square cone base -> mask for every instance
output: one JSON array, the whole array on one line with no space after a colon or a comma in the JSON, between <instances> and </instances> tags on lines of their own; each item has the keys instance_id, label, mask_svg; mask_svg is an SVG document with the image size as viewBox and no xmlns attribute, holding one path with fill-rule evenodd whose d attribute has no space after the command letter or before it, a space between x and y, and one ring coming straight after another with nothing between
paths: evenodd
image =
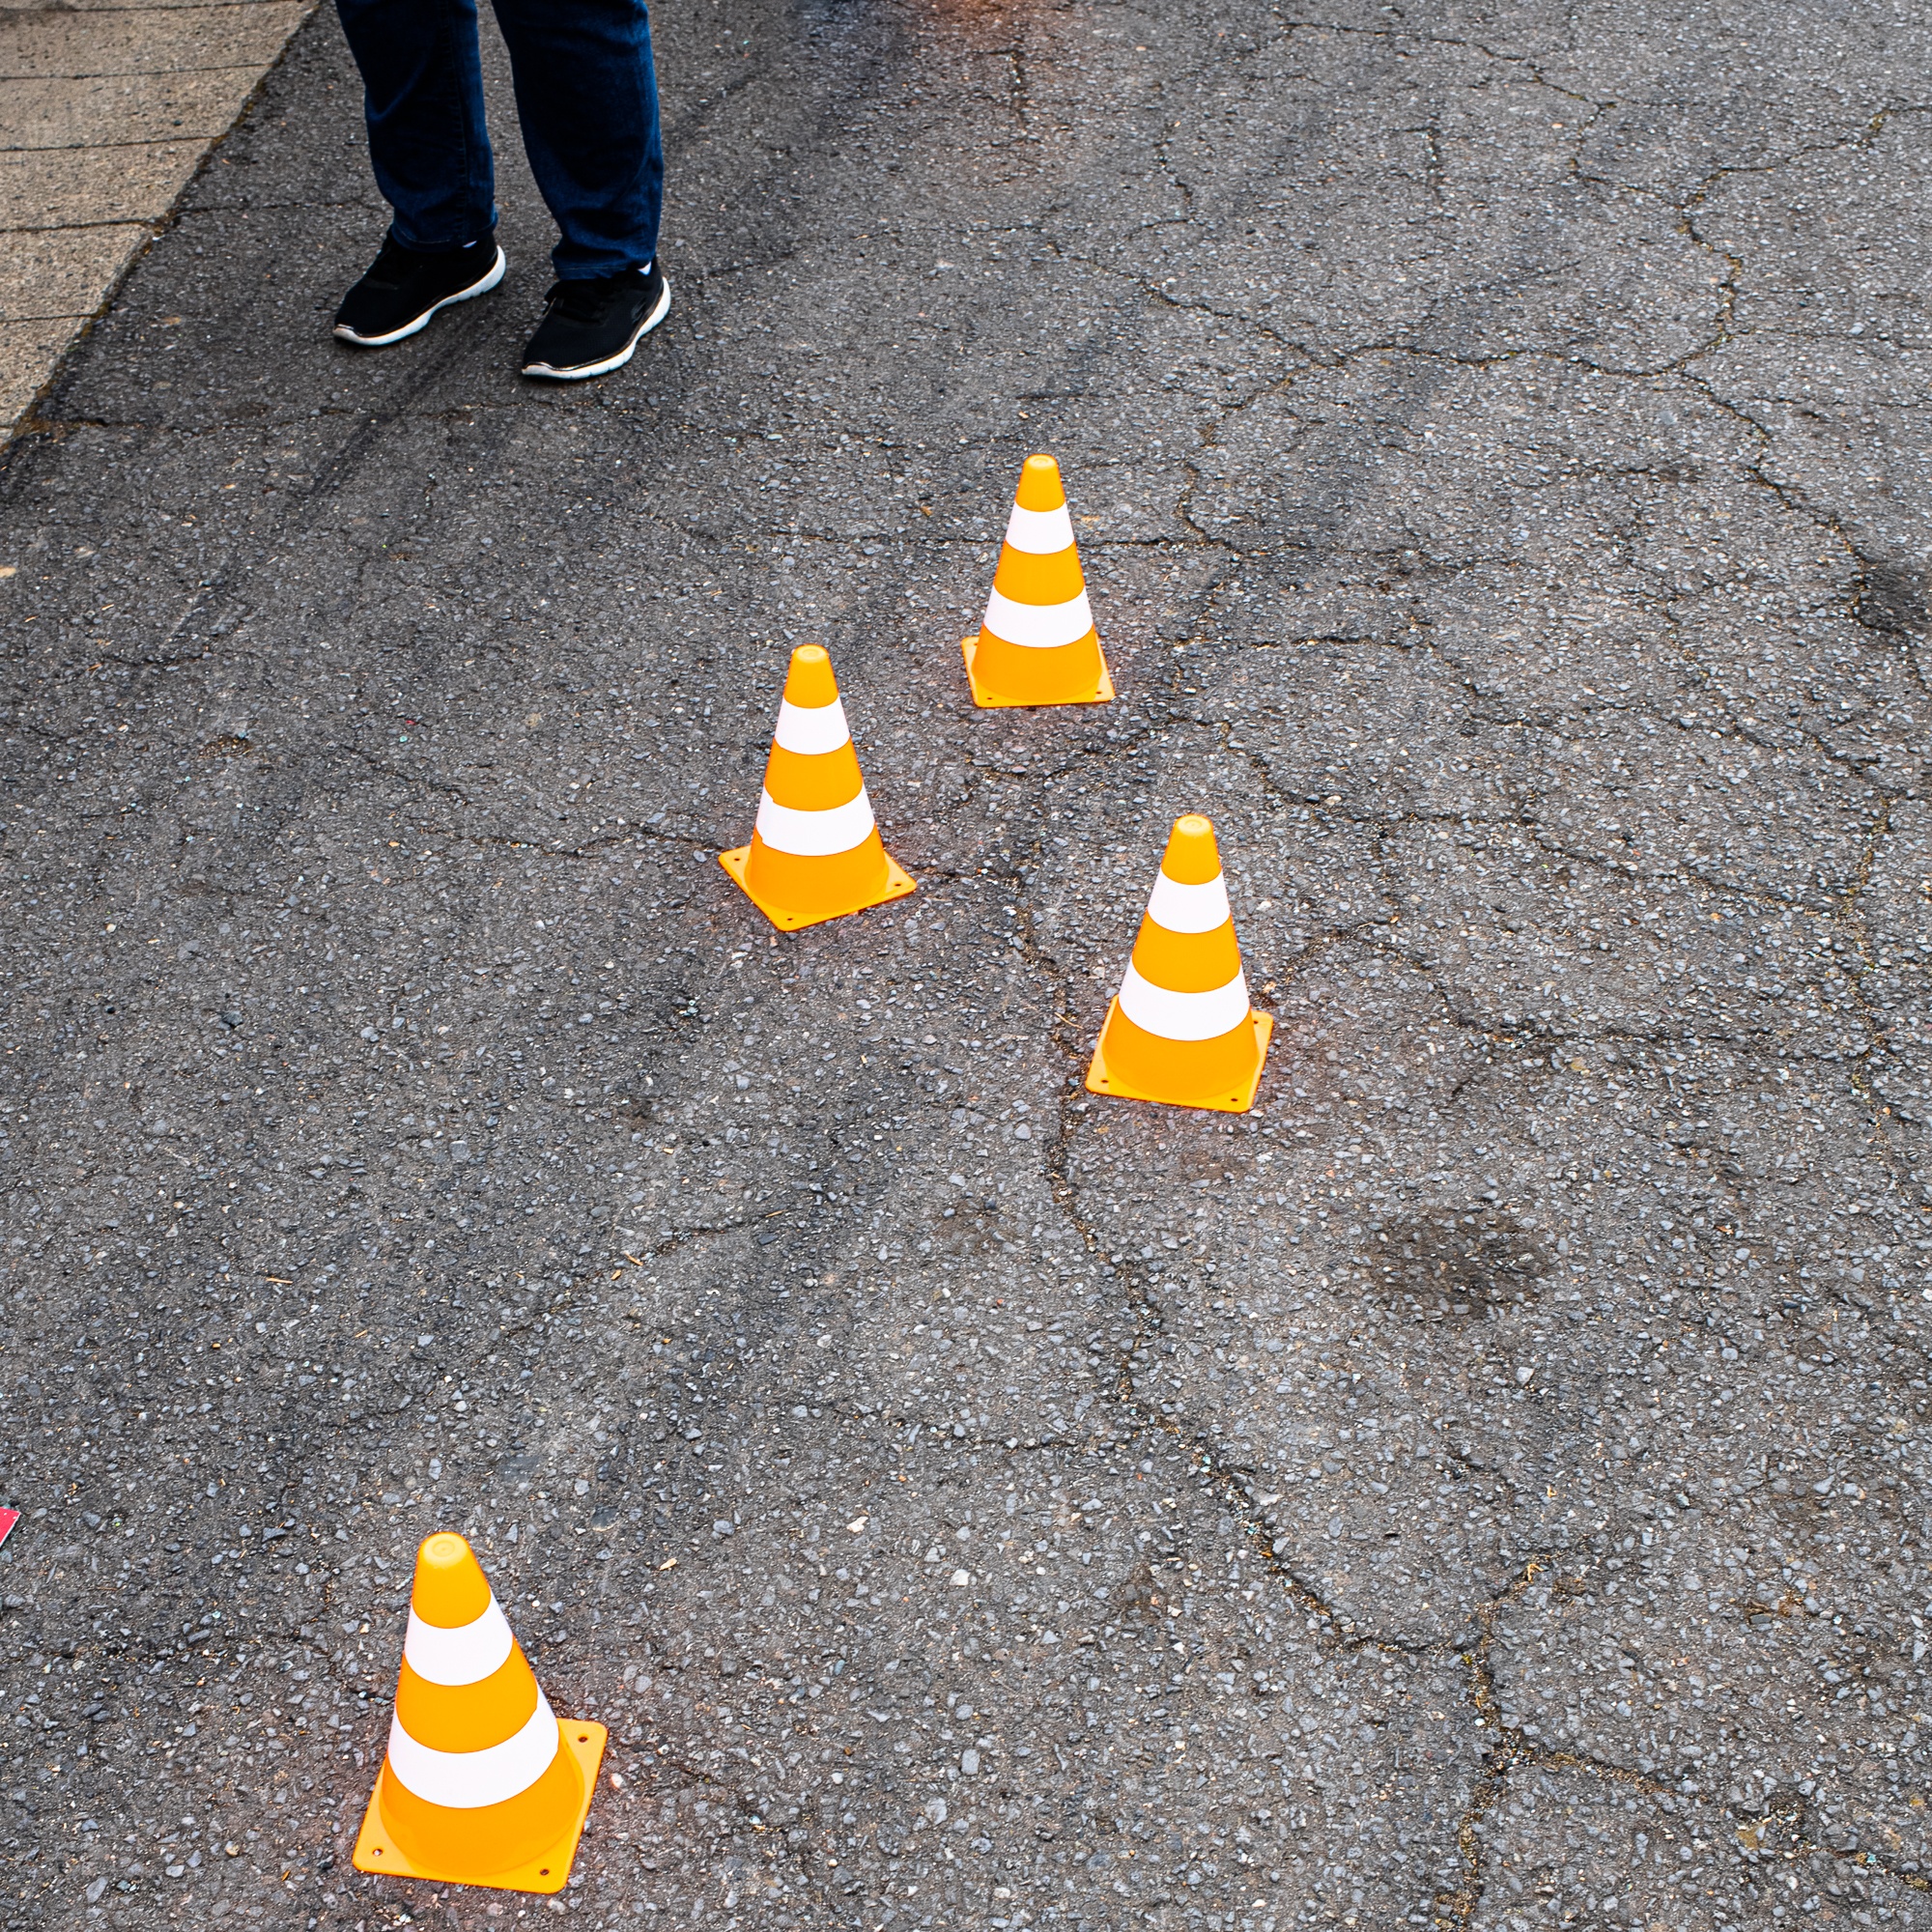
<instances>
[{"instance_id":1,"label":"square cone base","mask_svg":"<svg viewBox=\"0 0 1932 1932\"><path fill-rule=\"evenodd\" d=\"M582 1775L583 1800L566 1834L545 1853L507 1870L481 1875L411 1861L389 1841L379 1813L380 1777L370 1799L354 1852L354 1867L361 1872L495 1889L542 1894L560 1892L566 1885L595 1790L608 1739L608 1727L596 1722L559 1720L562 1747L574 1754Z\"/></svg>"},{"instance_id":2,"label":"square cone base","mask_svg":"<svg viewBox=\"0 0 1932 1932\"><path fill-rule=\"evenodd\" d=\"M1014 699L991 694L981 687L974 670L979 639L977 636L961 639L962 653L975 705L980 708L1057 708L1061 705L1110 702L1117 696L1103 653L1097 690L1092 696L1039 701Z\"/></svg>"},{"instance_id":3,"label":"square cone base","mask_svg":"<svg viewBox=\"0 0 1932 1932\"><path fill-rule=\"evenodd\" d=\"M719 854L721 865L774 925L783 931L799 930L843 917L906 896L916 890L916 882L887 854L887 881L883 891L814 914L801 915L769 902L753 890L747 879L747 865L751 849L750 844Z\"/></svg>"},{"instance_id":4,"label":"square cone base","mask_svg":"<svg viewBox=\"0 0 1932 1932\"><path fill-rule=\"evenodd\" d=\"M1108 1068L1101 1046L1097 1044L1084 1083L1089 1092L1180 1107L1244 1114L1252 1108L1274 1025L1271 1015L1251 1009L1250 1017L1259 1050L1253 1071L1240 1088L1213 1097L1179 1099L1167 1094L1147 1092L1117 1078ZM1109 1007L1109 1023L1118 1008L1118 997ZM1105 1039L1106 1026L1102 1026L1101 1040Z\"/></svg>"}]
</instances>

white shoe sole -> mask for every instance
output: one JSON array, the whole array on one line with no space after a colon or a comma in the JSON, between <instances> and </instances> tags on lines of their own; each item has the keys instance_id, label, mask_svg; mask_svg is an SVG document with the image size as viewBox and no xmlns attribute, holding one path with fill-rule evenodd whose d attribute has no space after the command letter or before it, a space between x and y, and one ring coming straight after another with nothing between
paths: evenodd
<instances>
[{"instance_id":1,"label":"white shoe sole","mask_svg":"<svg viewBox=\"0 0 1932 1932\"><path fill-rule=\"evenodd\" d=\"M497 246L493 267L475 283L445 298L400 328L382 335L362 335L338 323L331 331L336 338L361 348L378 348L391 345L421 331L440 310L469 300L493 290L502 281L506 269L506 258L501 248Z\"/></svg>"},{"instance_id":2,"label":"white shoe sole","mask_svg":"<svg viewBox=\"0 0 1932 1932\"><path fill-rule=\"evenodd\" d=\"M663 278L659 299L620 352L597 363L560 369L546 363L526 363L520 371L524 376L543 380L566 382L590 379L619 368L631 359L639 341L662 322L668 312L671 298L671 288L668 276Z\"/></svg>"}]
</instances>

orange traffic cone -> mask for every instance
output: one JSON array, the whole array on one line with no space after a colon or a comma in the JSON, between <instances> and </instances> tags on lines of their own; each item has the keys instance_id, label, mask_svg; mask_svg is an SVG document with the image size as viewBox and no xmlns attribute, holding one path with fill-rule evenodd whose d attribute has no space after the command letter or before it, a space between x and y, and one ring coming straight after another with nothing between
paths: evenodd
<instances>
[{"instance_id":1,"label":"orange traffic cone","mask_svg":"<svg viewBox=\"0 0 1932 1932\"><path fill-rule=\"evenodd\" d=\"M799 929L907 895L916 884L883 850L826 650L810 644L793 651L752 841L719 856L724 868L774 924L784 930Z\"/></svg>"},{"instance_id":2,"label":"orange traffic cone","mask_svg":"<svg viewBox=\"0 0 1932 1932\"><path fill-rule=\"evenodd\" d=\"M603 1724L555 1719L465 1538L448 1532L430 1535L418 1549L408 1630L385 1761L366 1811L353 1860L358 1871L547 1894L564 1889L586 1816L608 1736Z\"/></svg>"},{"instance_id":3,"label":"orange traffic cone","mask_svg":"<svg viewBox=\"0 0 1932 1932\"><path fill-rule=\"evenodd\" d=\"M1190 813L1176 821L1120 993L1112 1004L1085 1081L1089 1091L1187 1107L1244 1113L1253 1103L1273 1025L1271 1017L1250 1007L1213 828L1207 817Z\"/></svg>"},{"instance_id":4,"label":"orange traffic cone","mask_svg":"<svg viewBox=\"0 0 1932 1932\"><path fill-rule=\"evenodd\" d=\"M1115 693L1092 616L1058 464L1051 455L1034 454L1025 460L982 628L977 639L962 639L962 649L975 702L982 708L1058 705L1110 701Z\"/></svg>"}]
</instances>

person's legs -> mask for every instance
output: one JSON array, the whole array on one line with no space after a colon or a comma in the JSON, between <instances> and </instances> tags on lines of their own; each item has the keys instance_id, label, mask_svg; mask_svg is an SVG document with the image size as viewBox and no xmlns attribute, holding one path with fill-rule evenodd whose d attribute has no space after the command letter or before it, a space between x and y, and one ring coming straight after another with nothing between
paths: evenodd
<instances>
[{"instance_id":1,"label":"person's legs","mask_svg":"<svg viewBox=\"0 0 1932 1932\"><path fill-rule=\"evenodd\" d=\"M591 280L647 269L655 258L663 199L663 166L658 99L645 0L493 0L510 53L525 145L537 185L561 233L553 261L560 281Z\"/></svg>"},{"instance_id":2,"label":"person's legs","mask_svg":"<svg viewBox=\"0 0 1932 1932\"><path fill-rule=\"evenodd\" d=\"M363 80L371 159L378 187L394 212L390 239L412 251L454 251L489 240L495 228L493 163L485 118L475 0L336 0L342 26Z\"/></svg>"}]
</instances>

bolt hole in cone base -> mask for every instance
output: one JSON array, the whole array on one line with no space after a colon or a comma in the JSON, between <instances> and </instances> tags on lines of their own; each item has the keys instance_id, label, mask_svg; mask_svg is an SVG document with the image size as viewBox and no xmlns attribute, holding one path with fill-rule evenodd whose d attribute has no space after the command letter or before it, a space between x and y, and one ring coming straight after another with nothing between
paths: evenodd
<instances>
[{"instance_id":1,"label":"bolt hole in cone base","mask_svg":"<svg viewBox=\"0 0 1932 1932\"><path fill-rule=\"evenodd\" d=\"M749 844L719 854L720 863L736 883L775 926L783 931L794 931L840 918L906 896L916 891L916 883L891 856L885 854L885 885L863 895L808 914L789 911L760 895L748 880L747 869L753 847Z\"/></svg>"},{"instance_id":2,"label":"bolt hole in cone base","mask_svg":"<svg viewBox=\"0 0 1932 1932\"><path fill-rule=\"evenodd\" d=\"M1104 703L1114 701L1116 693L1104 656L1100 656L1097 685L1092 694L1069 697L1038 698L1012 697L994 693L984 686L975 670L980 639L969 637L961 639L962 653L975 705L980 708L1052 708L1065 704Z\"/></svg>"},{"instance_id":3,"label":"bolt hole in cone base","mask_svg":"<svg viewBox=\"0 0 1932 1932\"><path fill-rule=\"evenodd\" d=\"M565 1887L592 1800L608 1740L608 1729L602 1723L580 1721L558 1723L562 1749L570 1754L577 1767L582 1793L567 1829L554 1845L504 1870L484 1875L414 1860L399 1849L387 1829L382 1811L383 1778L379 1778L368 1804L354 1854L354 1866L361 1872L495 1889L543 1894L560 1892Z\"/></svg>"},{"instance_id":4,"label":"bolt hole in cone base","mask_svg":"<svg viewBox=\"0 0 1932 1932\"><path fill-rule=\"evenodd\" d=\"M1244 1065L1230 1081L1210 1092L1191 1093L1180 1082L1155 1092L1155 1082L1131 1080L1110 1065L1105 1057L1105 1041L1111 1034L1118 1038L1121 1029L1133 1027L1121 1011L1118 997L1112 1004L1084 1083L1089 1092L1174 1106L1237 1113L1252 1110L1274 1024L1271 1016L1254 1009L1249 1013L1254 1044L1252 1063Z\"/></svg>"}]
</instances>

